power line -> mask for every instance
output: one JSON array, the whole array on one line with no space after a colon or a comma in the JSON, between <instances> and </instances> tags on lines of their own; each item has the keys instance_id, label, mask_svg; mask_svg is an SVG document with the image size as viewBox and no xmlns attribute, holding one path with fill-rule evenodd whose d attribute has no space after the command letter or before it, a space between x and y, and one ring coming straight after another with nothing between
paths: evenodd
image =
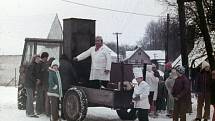
<instances>
[{"instance_id":1,"label":"power line","mask_svg":"<svg viewBox=\"0 0 215 121\"><path fill-rule=\"evenodd\" d=\"M67 0L61 0L61 1L69 3L78 5L87 7L92 8L104 10L109 11L122 13L131 14L142 16L155 17L167 17L165 16L160 16L148 14L140 13L133 12L127 11L125 11L113 9L101 7L91 5L80 3Z\"/></svg>"}]
</instances>

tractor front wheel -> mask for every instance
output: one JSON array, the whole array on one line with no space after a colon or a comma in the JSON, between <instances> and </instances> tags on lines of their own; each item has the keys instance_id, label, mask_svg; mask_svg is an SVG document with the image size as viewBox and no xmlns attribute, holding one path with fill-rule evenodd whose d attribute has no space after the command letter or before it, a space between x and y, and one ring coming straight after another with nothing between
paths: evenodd
<instances>
[{"instance_id":1,"label":"tractor front wheel","mask_svg":"<svg viewBox=\"0 0 215 121\"><path fill-rule=\"evenodd\" d=\"M63 110L65 118L68 121L81 121L85 119L87 113L88 103L87 98L83 90L79 89L74 87L74 88L69 89L66 93L63 100Z\"/></svg>"}]
</instances>

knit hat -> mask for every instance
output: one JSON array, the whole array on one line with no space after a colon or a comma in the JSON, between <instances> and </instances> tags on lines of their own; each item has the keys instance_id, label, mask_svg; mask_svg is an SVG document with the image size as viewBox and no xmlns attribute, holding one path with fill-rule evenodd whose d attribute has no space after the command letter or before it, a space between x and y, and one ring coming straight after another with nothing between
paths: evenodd
<instances>
[{"instance_id":1,"label":"knit hat","mask_svg":"<svg viewBox=\"0 0 215 121\"><path fill-rule=\"evenodd\" d=\"M169 62L165 64L165 69L171 69L172 67L172 66L171 62Z\"/></svg>"},{"instance_id":2,"label":"knit hat","mask_svg":"<svg viewBox=\"0 0 215 121\"><path fill-rule=\"evenodd\" d=\"M51 67L55 65L59 66L59 61L58 60L54 60L51 65Z\"/></svg>"},{"instance_id":3,"label":"knit hat","mask_svg":"<svg viewBox=\"0 0 215 121\"><path fill-rule=\"evenodd\" d=\"M179 65L180 66L175 67L175 69L178 73L183 74L185 73L185 68L183 66Z\"/></svg>"},{"instance_id":4,"label":"knit hat","mask_svg":"<svg viewBox=\"0 0 215 121\"><path fill-rule=\"evenodd\" d=\"M135 68L134 67L133 72L135 78L143 77L142 69L140 68Z\"/></svg>"},{"instance_id":5,"label":"knit hat","mask_svg":"<svg viewBox=\"0 0 215 121\"><path fill-rule=\"evenodd\" d=\"M210 67L209 63L207 61L203 61L201 67L202 70L206 68L206 67Z\"/></svg>"}]
</instances>

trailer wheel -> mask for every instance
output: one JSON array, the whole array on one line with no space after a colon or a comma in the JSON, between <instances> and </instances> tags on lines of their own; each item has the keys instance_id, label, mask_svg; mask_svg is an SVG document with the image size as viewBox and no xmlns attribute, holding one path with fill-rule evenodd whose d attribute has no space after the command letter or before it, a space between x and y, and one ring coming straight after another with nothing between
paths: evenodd
<instances>
[{"instance_id":1,"label":"trailer wheel","mask_svg":"<svg viewBox=\"0 0 215 121\"><path fill-rule=\"evenodd\" d=\"M117 113L121 120L135 120L137 118L136 111L135 109L120 109L115 111L117 112Z\"/></svg>"},{"instance_id":2,"label":"trailer wheel","mask_svg":"<svg viewBox=\"0 0 215 121\"><path fill-rule=\"evenodd\" d=\"M26 108L26 99L27 99L26 95L26 91L24 87L25 86L19 85L18 90L17 100L18 102L18 109L23 110L27 109Z\"/></svg>"},{"instance_id":3,"label":"trailer wheel","mask_svg":"<svg viewBox=\"0 0 215 121\"><path fill-rule=\"evenodd\" d=\"M87 113L88 103L87 98L83 90L81 90L76 88L72 88L68 90L65 95L63 101L63 110L65 118L68 121L81 121L85 119Z\"/></svg>"}]
</instances>

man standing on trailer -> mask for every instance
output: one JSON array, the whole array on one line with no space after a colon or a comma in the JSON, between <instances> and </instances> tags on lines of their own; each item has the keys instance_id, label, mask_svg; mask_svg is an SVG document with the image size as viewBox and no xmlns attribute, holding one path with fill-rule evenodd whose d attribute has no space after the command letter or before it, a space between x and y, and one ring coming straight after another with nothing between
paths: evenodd
<instances>
[{"instance_id":1,"label":"man standing on trailer","mask_svg":"<svg viewBox=\"0 0 215 121\"><path fill-rule=\"evenodd\" d=\"M73 58L74 61L80 61L85 59L90 56L91 56L92 62L91 61L91 66L90 79L88 80L92 80L89 83L89 87L94 88L99 88L102 86L106 87L108 83L110 80L111 61L111 56L109 50L108 51L107 47L103 46L103 40L101 36L96 36L95 41L95 46L92 47L87 50L76 57Z\"/></svg>"}]
</instances>

